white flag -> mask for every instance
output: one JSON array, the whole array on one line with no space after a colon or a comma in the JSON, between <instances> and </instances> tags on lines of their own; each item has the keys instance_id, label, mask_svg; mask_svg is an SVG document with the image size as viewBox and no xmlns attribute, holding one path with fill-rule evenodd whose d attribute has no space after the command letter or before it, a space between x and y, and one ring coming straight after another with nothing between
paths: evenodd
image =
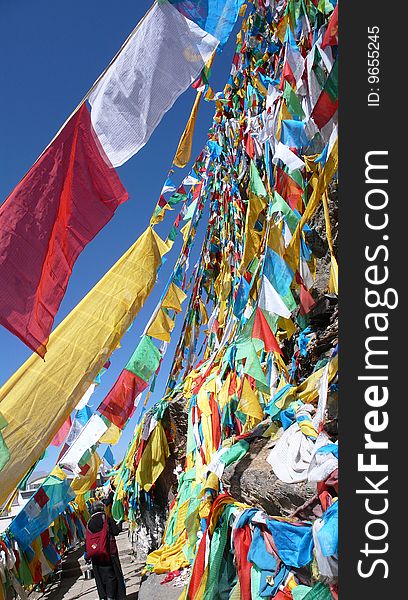
<instances>
[{"instance_id":1,"label":"white flag","mask_svg":"<svg viewBox=\"0 0 408 600\"><path fill-rule=\"evenodd\" d=\"M146 143L163 116L172 106L176 100L196 79L218 45L219 41L182 14L166 0L155 2L121 52L102 78L88 99L91 105L91 120L97 136L113 166L120 166L141 149Z\"/></svg>"},{"instance_id":2,"label":"white flag","mask_svg":"<svg viewBox=\"0 0 408 600\"><path fill-rule=\"evenodd\" d=\"M59 462L60 466L68 467L70 469L74 472L79 472L78 464L85 452L98 442L99 440L106 431L108 427L104 420L97 414L93 414L72 445Z\"/></svg>"},{"instance_id":3,"label":"white flag","mask_svg":"<svg viewBox=\"0 0 408 600\"><path fill-rule=\"evenodd\" d=\"M264 274L262 277L262 284L259 299L259 307L267 311L281 316L285 318L290 318L291 313L284 303L279 294L272 285L267 277Z\"/></svg>"},{"instance_id":4,"label":"white flag","mask_svg":"<svg viewBox=\"0 0 408 600\"><path fill-rule=\"evenodd\" d=\"M76 410L80 410L86 406L96 388L96 384L92 383L87 390L84 395L79 402L76 407Z\"/></svg>"},{"instance_id":5,"label":"white flag","mask_svg":"<svg viewBox=\"0 0 408 600\"><path fill-rule=\"evenodd\" d=\"M282 160L289 170L289 172L305 167L305 163L295 154L291 151L289 147L285 145L280 141L276 148L272 161L275 164L277 164L278 160Z\"/></svg>"}]
</instances>

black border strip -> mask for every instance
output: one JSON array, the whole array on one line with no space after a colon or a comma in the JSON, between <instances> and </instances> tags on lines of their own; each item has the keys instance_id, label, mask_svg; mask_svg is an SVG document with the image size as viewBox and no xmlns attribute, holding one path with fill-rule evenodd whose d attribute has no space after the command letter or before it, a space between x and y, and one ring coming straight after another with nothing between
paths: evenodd
<instances>
[{"instance_id":1,"label":"black border strip","mask_svg":"<svg viewBox=\"0 0 408 600\"><path fill-rule=\"evenodd\" d=\"M393 597L405 597L405 572L403 568L406 524L405 462L408 434L405 415L406 330L402 287L406 278L407 198L404 181L407 172L402 147L407 132L404 88L406 84L406 4L374 1L349 2L340 2L339 152L340 332L340 598L346 600L358 599L383 600ZM388 306L394 303L396 295L386 289L397 289L400 304L394 309L383 306L368 308L365 298L366 290L377 291L381 300L388 298ZM384 465L385 471L358 470L358 454L363 454L362 463ZM371 434L373 442L388 444L388 448L366 448L364 434ZM370 75L375 74L375 51L379 42L379 84ZM377 181L366 182L365 172L367 161L389 167L369 170L366 177ZM365 345L368 338L377 336L382 339L368 341L369 348L387 353L368 356ZM384 229L372 230L366 223L381 225L388 215L389 223ZM378 27L378 36L373 35L370 40L368 29ZM366 204L385 205L381 210L370 209ZM385 283L369 283L367 279L382 280L388 272ZM372 292L367 301L376 304L377 296ZM369 313L383 314L375 323L375 317L366 318ZM366 358L373 365L377 368L366 368ZM377 150L388 154L366 155ZM377 332L377 326L386 327L386 331ZM384 513L376 515L368 514L370 510ZM385 375L389 380L372 378ZM370 377L359 381L359 376ZM368 490L360 494L355 490Z\"/></svg>"}]
</instances>

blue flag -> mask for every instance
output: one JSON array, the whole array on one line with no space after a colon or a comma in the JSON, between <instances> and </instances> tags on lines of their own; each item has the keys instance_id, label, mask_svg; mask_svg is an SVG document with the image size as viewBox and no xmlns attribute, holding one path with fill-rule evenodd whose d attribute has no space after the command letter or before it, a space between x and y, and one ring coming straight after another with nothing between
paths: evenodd
<instances>
[{"instance_id":1,"label":"blue flag","mask_svg":"<svg viewBox=\"0 0 408 600\"><path fill-rule=\"evenodd\" d=\"M114 466L115 462L115 460L110 446L108 446L103 456L104 460L112 467Z\"/></svg>"},{"instance_id":2,"label":"blue flag","mask_svg":"<svg viewBox=\"0 0 408 600\"><path fill-rule=\"evenodd\" d=\"M227 41L238 17L238 13L245 0L169 0L181 14L193 21L202 29L214 36L220 42L219 47L223 47Z\"/></svg>"},{"instance_id":3,"label":"blue flag","mask_svg":"<svg viewBox=\"0 0 408 600\"><path fill-rule=\"evenodd\" d=\"M10 524L10 530L20 547L23 551L44 531L48 528L53 521L63 512L71 501L75 499L76 494L72 489L68 480L49 475Z\"/></svg>"}]
</instances>

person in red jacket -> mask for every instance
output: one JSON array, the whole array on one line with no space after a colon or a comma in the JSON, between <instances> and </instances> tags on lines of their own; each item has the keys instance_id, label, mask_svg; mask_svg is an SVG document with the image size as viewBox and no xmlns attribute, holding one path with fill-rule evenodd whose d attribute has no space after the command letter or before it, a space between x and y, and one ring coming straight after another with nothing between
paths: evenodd
<instances>
[{"instance_id":1,"label":"person in red jacket","mask_svg":"<svg viewBox=\"0 0 408 600\"><path fill-rule=\"evenodd\" d=\"M115 537L121 530L121 526L116 524L114 520L106 515L105 506L104 502L96 501L92 506L90 511L91 515L87 525L86 536L86 559L91 561L94 573L98 593L100 600L123 600L126 596L126 590ZM101 542L104 547L98 548Z\"/></svg>"}]
</instances>

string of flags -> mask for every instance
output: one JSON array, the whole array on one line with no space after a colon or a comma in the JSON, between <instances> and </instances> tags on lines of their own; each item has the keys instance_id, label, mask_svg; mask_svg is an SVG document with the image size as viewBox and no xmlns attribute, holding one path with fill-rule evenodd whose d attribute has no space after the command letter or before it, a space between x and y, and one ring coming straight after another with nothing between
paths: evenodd
<instances>
[{"instance_id":1,"label":"string of flags","mask_svg":"<svg viewBox=\"0 0 408 600\"><path fill-rule=\"evenodd\" d=\"M259 2L242 25L230 79L221 98L216 101L216 113L207 146L211 154L208 181L210 216L202 253L164 399L142 417L116 479L114 511L117 518L128 518L138 524L147 493L154 507L155 488L176 445L178 423L171 420L171 404L182 402L188 415L187 437L180 465L177 496L170 508L160 547L146 556L147 569L159 573L191 568L188 583L181 598L214 598L221 585L230 598L337 598L337 441L325 430L329 399L336 392L337 352L335 341L310 373L299 373L300 356L309 354L310 317L317 302L312 293L318 264L308 241L309 223L322 203L331 258L326 290L332 296L338 292L337 269L326 197L337 171L336 98L326 95L336 87L337 39L326 34L331 20L336 18L333 5L318 6L310 2L303 10L283 1L276 15ZM223 473L249 453L251 436L264 436L274 444L266 460L276 477L289 485L304 481L318 487L321 517L312 521L266 513L234 500L224 488ZM323 38L332 42L322 49Z\"/></svg>"}]
</instances>

